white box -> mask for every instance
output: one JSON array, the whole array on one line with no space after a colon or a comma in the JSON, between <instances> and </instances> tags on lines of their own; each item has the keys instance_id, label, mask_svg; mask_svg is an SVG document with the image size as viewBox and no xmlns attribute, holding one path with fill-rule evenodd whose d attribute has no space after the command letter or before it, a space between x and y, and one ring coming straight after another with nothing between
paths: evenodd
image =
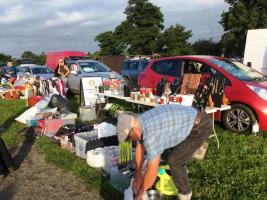
<instances>
[{"instance_id":1,"label":"white box","mask_svg":"<svg viewBox=\"0 0 267 200\"><path fill-rule=\"evenodd\" d=\"M95 107L80 107L80 119L83 121L89 121L97 119L96 112L96 111Z\"/></svg>"}]
</instances>

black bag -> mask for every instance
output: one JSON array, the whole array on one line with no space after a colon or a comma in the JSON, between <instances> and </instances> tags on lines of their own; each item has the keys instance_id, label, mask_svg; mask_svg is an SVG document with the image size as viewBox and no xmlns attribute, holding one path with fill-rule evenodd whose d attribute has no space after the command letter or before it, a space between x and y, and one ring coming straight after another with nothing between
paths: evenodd
<instances>
[{"instance_id":1,"label":"black bag","mask_svg":"<svg viewBox=\"0 0 267 200\"><path fill-rule=\"evenodd\" d=\"M66 136L70 135L75 134L76 126L72 124L69 124L62 126L57 132L55 135L56 136L61 136L65 135Z\"/></svg>"},{"instance_id":2,"label":"black bag","mask_svg":"<svg viewBox=\"0 0 267 200\"><path fill-rule=\"evenodd\" d=\"M211 92L212 86L211 77L209 76L202 76L200 80L200 82L198 87L195 93L194 99L192 105L195 108L200 111L203 110L205 110L207 105L209 96Z\"/></svg>"},{"instance_id":3,"label":"black bag","mask_svg":"<svg viewBox=\"0 0 267 200\"><path fill-rule=\"evenodd\" d=\"M178 77L175 79L174 80L171 84L170 87L172 94L180 94L182 84L183 78L183 76L179 77Z\"/></svg>"},{"instance_id":4,"label":"black bag","mask_svg":"<svg viewBox=\"0 0 267 200\"><path fill-rule=\"evenodd\" d=\"M60 95L54 94L51 99L49 106L53 108L57 107L60 112L64 112L69 113L70 111L70 105L68 100Z\"/></svg>"},{"instance_id":5,"label":"black bag","mask_svg":"<svg viewBox=\"0 0 267 200\"><path fill-rule=\"evenodd\" d=\"M162 96L162 95L164 92L164 90L166 86L169 82L166 77L165 77L161 79L158 83L156 87L156 92L157 96Z\"/></svg>"},{"instance_id":6,"label":"black bag","mask_svg":"<svg viewBox=\"0 0 267 200\"><path fill-rule=\"evenodd\" d=\"M138 92L140 89L140 85L136 85L135 83L135 85L131 84L132 85L125 85L124 88L124 96L126 97L130 97L130 93L133 92Z\"/></svg>"},{"instance_id":7,"label":"black bag","mask_svg":"<svg viewBox=\"0 0 267 200\"><path fill-rule=\"evenodd\" d=\"M222 101L224 93L225 83L226 81L224 77L222 76L218 76L220 77L212 77L212 78L211 82L213 86L211 90L211 96L214 103L214 107L221 107L222 103Z\"/></svg>"}]
</instances>

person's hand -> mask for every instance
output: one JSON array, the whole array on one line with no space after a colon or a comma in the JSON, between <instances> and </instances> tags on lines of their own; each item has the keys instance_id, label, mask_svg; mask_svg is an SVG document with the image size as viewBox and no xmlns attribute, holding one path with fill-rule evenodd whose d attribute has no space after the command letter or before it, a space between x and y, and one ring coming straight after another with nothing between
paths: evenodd
<instances>
[{"instance_id":1,"label":"person's hand","mask_svg":"<svg viewBox=\"0 0 267 200\"><path fill-rule=\"evenodd\" d=\"M135 178L132 185L132 190L135 195L138 191L142 183L142 177L140 176L135 176Z\"/></svg>"},{"instance_id":2,"label":"person's hand","mask_svg":"<svg viewBox=\"0 0 267 200\"><path fill-rule=\"evenodd\" d=\"M139 192L134 196L134 200L143 200L143 197L144 193Z\"/></svg>"}]
</instances>

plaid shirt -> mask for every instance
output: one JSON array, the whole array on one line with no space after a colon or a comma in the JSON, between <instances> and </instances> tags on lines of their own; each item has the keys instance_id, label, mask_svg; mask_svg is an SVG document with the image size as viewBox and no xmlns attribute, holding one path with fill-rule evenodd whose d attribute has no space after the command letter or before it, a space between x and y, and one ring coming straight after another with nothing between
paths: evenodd
<instances>
[{"instance_id":1,"label":"plaid shirt","mask_svg":"<svg viewBox=\"0 0 267 200\"><path fill-rule=\"evenodd\" d=\"M168 104L166 105L158 106L146 112L142 113L139 117L139 119L143 136L143 144L146 150L148 157L148 161L162 154L165 150L173 147L179 144L185 140L190 133L194 124L197 112L193 107L177 105L173 104Z\"/></svg>"}]
</instances>

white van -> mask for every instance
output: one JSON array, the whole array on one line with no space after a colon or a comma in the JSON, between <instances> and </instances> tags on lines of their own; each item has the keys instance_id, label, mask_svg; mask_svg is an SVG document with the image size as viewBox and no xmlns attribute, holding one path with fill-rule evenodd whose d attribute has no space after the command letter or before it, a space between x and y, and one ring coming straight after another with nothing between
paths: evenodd
<instances>
[{"instance_id":1,"label":"white van","mask_svg":"<svg viewBox=\"0 0 267 200\"><path fill-rule=\"evenodd\" d=\"M246 42L244 57L244 64L249 65L253 68L266 76L267 76L267 29L257 29L253 30L248 30Z\"/></svg>"}]
</instances>

